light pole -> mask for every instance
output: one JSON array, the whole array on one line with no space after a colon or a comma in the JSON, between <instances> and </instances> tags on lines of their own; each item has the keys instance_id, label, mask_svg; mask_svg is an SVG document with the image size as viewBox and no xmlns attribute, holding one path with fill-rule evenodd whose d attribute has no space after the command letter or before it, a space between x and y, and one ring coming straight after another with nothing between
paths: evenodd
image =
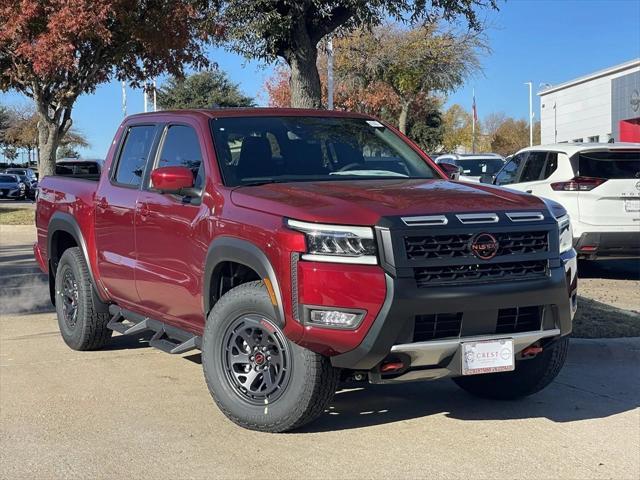
<instances>
[{"instance_id":1,"label":"light pole","mask_svg":"<svg viewBox=\"0 0 640 480\"><path fill-rule=\"evenodd\" d=\"M532 82L526 82L523 84L528 85L529 89L529 146L533 146L533 124L532 122L533 118L532 95Z\"/></svg>"}]
</instances>

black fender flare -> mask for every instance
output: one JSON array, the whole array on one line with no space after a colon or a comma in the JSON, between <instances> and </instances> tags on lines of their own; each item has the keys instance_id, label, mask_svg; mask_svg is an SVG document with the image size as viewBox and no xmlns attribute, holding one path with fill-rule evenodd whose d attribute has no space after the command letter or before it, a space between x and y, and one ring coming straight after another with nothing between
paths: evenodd
<instances>
[{"instance_id":1,"label":"black fender flare","mask_svg":"<svg viewBox=\"0 0 640 480\"><path fill-rule=\"evenodd\" d=\"M212 308L210 293L212 276L216 266L225 261L232 261L246 266L253 269L263 280L268 279L271 284L277 303L274 309L277 322L284 327L285 319L281 292L278 279L271 263L264 252L258 247L249 241L229 236L219 236L209 246L206 258L204 271L203 294L204 312L206 317Z\"/></svg>"},{"instance_id":2,"label":"black fender flare","mask_svg":"<svg viewBox=\"0 0 640 480\"><path fill-rule=\"evenodd\" d=\"M70 214L63 212L55 212L50 219L47 230L47 254L49 262L49 267L50 271L55 266L51 264L53 248L53 237L56 232L64 231L73 237L76 243L80 248L88 268L90 278L95 291L102 301L101 290L97 288L97 284L92 270L87 248L86 243L76 219ZM54 277L56 272L50 272L50 278Z\"/></svg>"}]
</instances>

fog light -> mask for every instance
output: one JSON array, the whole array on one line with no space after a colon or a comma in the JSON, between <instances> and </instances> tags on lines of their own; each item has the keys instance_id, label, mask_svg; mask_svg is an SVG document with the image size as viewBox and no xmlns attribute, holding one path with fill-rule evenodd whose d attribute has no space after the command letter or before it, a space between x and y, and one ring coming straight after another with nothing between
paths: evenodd
<instances>
[{"instance_id":1,"label":"fog light","mask_svg":"<svg viewBox=\"0 0 640 480\"><path fill-rule=\"evenodd\" d=\"M364 315L361 313L332 310L311 310L309 316L309 323L320 325L327 327L351 329L356 328L360 323Z\"/></svg>"}]
</instances>

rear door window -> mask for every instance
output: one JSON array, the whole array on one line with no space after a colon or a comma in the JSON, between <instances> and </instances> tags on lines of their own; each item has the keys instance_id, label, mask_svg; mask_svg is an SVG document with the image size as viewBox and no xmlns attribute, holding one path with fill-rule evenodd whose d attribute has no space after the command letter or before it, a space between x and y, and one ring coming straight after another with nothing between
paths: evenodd
<instances>
[{"instance_id":1,"label":"rear door window","mask_svg":"<svg viewBox=\"0 0 640 480\"><path fill-rule=\"evenodd\" d=\"M527 158L526 164L524 165L519 182L528 182L537 181L541 179L546 160L547 152L530 152Z\"/></svg>"},{"instance_id":2,"label":"rear door window","mask_svg":"<svg viewBox=\"0 0 640 480\"><path fill-rule=\"evenodd\" d=\"M547 179L556 171L558 163L558 153L554 152L548 152L547 157L544 169L544 174L542 179Z\"/></svg>"},{"instance_id":3,"label":"rear door window","mask_svg":"<svg viewBox=\"0 0 640 480\"><path fill-rule=\"evenodd\" d=\"M587 152L579 154L578 163L578 174L583 177L592 177L608 179L629 179L640 178L640 150L636 151L617 151L595 152Z\"/></svg>"},{"instance_id":4,"label":"rear door window","mask_svg":"<svg viewBox=\"0 0 640 480\"><path fill-rule=\"evenodd\" d=\"M143 125L139 126L133 126L129 128L119 159L113 179L117 183L121 185L136 187L141 184L145 166L154 141L156 130L156 126L152 125Z\"/></svg>"}]
</instances>

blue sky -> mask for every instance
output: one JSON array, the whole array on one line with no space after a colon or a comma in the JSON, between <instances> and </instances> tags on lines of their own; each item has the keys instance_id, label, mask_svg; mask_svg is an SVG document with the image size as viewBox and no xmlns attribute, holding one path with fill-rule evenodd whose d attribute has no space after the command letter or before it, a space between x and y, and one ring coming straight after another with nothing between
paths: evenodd
<instances>
[{"instance_id":1,"label":"blue sky","mask_svg":"<svg viewBox=\"0 0 640 480\"><path fill-rule=\"evenodd\" d=\"M492 112L502 112L515 117L526 118L528 110L528 89L523 83L532 80L535 92L541 83L560 83L640 56L640 0L510 0L502 3L499 12L484 13L491 28L487 31L492 53L483 58L484 73L468 80L464 86L449 96L447 104L459 103L470 110L472 93L475 88L478 112L481 118ZM94 94L82 96L77 102L73 115L74 125L88 137L91 147L80 152L84 157L104 157L116 129L122 118L120 85L116 82L100 86ZM257 97L259 103L264 104L267 98L262 89L265 79L270 75L271 67L248 61L239 56L220 49L210 49L210 57L237 82L245 93ZM129 114L143 111L142 93L138 90L127 89ZM26 104L29 100L15 93L1 93L0 100L2 104ZM539 119L539 102L534 98L535 117Z\"/></svg>"}]
</instances>

